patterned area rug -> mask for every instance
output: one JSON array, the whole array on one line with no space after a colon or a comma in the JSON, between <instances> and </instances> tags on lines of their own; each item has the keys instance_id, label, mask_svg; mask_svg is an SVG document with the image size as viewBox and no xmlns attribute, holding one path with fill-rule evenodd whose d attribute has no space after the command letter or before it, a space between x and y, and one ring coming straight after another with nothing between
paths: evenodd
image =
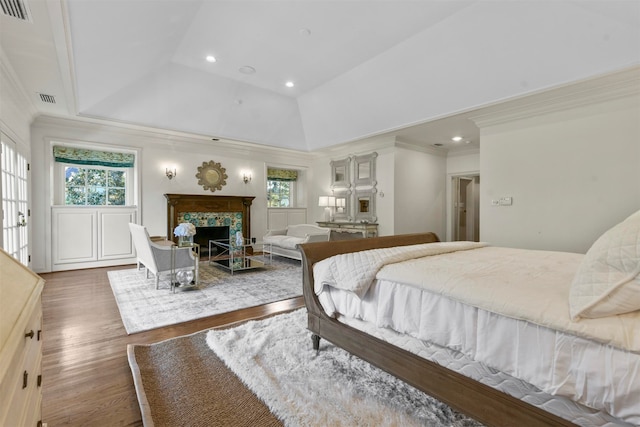
<instances>
[{"instance_id":1,"label":"patterned area rug","mask_svg":"<svg viewBox=\"0 0 640 427\"><path fill-rule=\"evenodd\" d=\"M156 290L154 277L146 279L144 269L115 270L108 272L109 279L126 331L130 334L244 308L282 300L302 295L302 273L299 261L278 258L264 268L239 272L235 272L232 276L228 271L204 261L200 262L200 287L193 289L171 291L168 275L161 276L160 289Z\"/></svg>"}]
</instances>

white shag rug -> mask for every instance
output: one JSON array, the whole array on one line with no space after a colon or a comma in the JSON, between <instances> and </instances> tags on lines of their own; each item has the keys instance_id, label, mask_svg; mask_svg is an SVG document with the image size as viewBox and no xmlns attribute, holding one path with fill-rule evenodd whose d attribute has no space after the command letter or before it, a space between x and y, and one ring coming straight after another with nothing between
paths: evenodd
<instances>
[{"instance_id":1,"label":"white shag rug","mask_svg":"<svg viewBox=\"0 0 640 427\"><path fill-rule=\"evenodd\" d=\"M110 270L108 276L126 331L130 334L240 309L282 300L302 295L302 275L300 261L278 258L264 268L238 272L232 275L226 270L202 261L199 268L200 284L197 289L177 290L173 294L170 289L170 283L166 274L161 276L159 290L155 290L155 278L146 279L144 269Z\"/></svg>"},{"instance_id":2,"label":"white shag rug","mask_svg":"<svg viewBox=\"0 0 640 427\"><path fill-rule=\"evenodd\" d=\"M312 349L311 334L306 328L306 309L300 310L259 321L252 321L237 327L225 330L212 330L207 332L207 344L225 363L269 408L286 426L480 426L481 424L453 410L448 406L322 339L319 353Z\"/></svg>"}]
</instances>

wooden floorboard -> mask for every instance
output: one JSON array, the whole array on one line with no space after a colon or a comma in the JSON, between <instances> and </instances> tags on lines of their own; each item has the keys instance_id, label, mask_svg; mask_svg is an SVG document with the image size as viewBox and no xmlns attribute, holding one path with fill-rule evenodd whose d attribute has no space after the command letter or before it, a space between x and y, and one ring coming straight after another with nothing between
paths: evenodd
<instances>
[{"instance_id":1,"label":"wooden floorboard","mask_svg":"<svg viewBox=\"0 0 640 427\"><path fill-rule=\"evenodd\" d=\"M305 306L302 297L240 310L130 335L126 333L108 280L107 271L133 267L125 266L40 274L46 281L42 297L43 311L43 392L42 419L49 427L66 426L142 426L141 417L131 374L126 355L126 345L131 344L147 344L203 330L249 319L267 316Z\"/></svg>"}]
</instances>

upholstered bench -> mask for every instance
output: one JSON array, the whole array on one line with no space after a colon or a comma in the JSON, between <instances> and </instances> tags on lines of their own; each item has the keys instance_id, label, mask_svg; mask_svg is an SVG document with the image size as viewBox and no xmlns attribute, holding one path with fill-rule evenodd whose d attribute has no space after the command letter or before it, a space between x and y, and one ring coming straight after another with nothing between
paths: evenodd
<instances>
[{"instance_id":1,"label":"upholstered bench","mask_svg":"<svg viewBox=\"0 0 640 427\"><path fill-rule=\"evenodd\" d=\"M310 224L300 224L296 225L291 225L284 229L274 230L269 230L263 239L264 247L263 249L264 253L269 253L298 260L301 260L301 254L298 245L309 242L328 241L330 237L330 229L320 227Z\"/></svg>"}]
</instances>

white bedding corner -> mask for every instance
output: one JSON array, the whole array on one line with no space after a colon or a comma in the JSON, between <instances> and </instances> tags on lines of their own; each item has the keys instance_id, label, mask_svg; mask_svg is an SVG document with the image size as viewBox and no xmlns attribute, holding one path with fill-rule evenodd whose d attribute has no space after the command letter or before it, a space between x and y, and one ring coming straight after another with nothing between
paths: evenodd
<instances>
[{"instance_id":1,"label":"white bedding corner","mask_svg":"<svg viewBox=\"0 0 640 427\"><path fill-rule=\"evenodd\" d=\"M462 242L441 242L383 248L337 255L321 261L315 264L313 269L314 279L314 290L317 295L321 294L325 286L329 286L351 292L360 298L366 293L378 272L383 266L411 259L479 248L487 245L486 243L461 241Z\"/></svg>"}]
</instances>

